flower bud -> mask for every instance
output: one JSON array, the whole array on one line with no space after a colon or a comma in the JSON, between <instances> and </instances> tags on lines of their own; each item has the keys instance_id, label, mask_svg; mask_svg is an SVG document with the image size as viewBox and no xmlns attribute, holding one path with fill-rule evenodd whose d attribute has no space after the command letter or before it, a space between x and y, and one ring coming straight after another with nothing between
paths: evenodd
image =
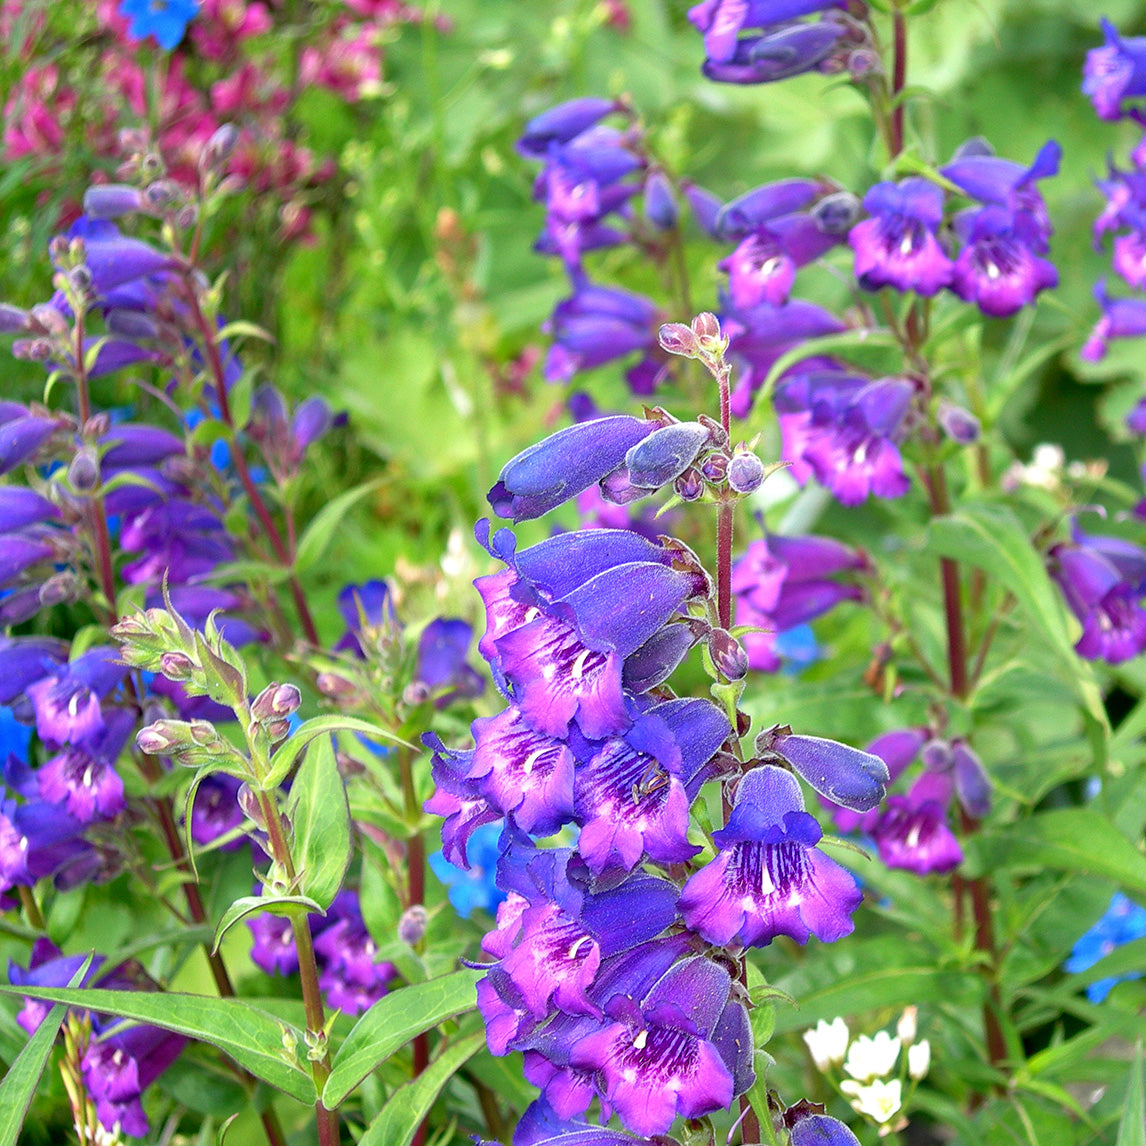
<instances>
[{"instance_id":1,"label":"flower bud","mask_svg":"<svg viewBox=\"0 0 1146 1146\"><path fill-rule=\"evenodd\" d=\"M914 1080L921 1080L928 1073L930 1062L930 1047L929 1040L923 1039L908 1049L907 1055L909 1076Z\"/></svg>"},{"instance_id":2,"label":"flower bud","mask_svg":"<svg viewBox=\"0 0 1146 1146\"><path fill-rule=\"evenodd\" d=\"M239 141L239 133L233 124L223 124L213 133L204 146L199 158L198 168L204 172L221 168L234 151Z\"/></svg>"},{"instance_id":3,"label":"flower bud","mask_svg":"<svg viewBox=\"0 0 1146 1146\"><path fill-rule=\"evenodd\" d=\"M912 1044L915 1040L917 1029L917 1018L918 1008L914 1005L909 1005L903 1012L897 1024L897 1035L903 1044Z\"/></svg>"},{"instance_id":4,"label":"flower bud","mask_svg":"<svg viewBox=\"0 0 1146 1146\"><path fill-rule=\"evenodd\" d=\"M736 638L724 629L713 629L708 636L708 648L714 664L725 678L733 681L742 679L746 674L749 666L747 654Z\"/></svg>"},{"instance_id":5,"label":"flower bud","mask_svg":"<svg viewBox=\"0 0 1146 1146\"><path fill-rule=\"evenodd\" d=\"M144 200L142 193L137 188L124 184L91 185L86 191L83 198L83 211L88 217L99 219L111 219L143 210Z\"/></svg>"},{"instance_id":6,"label":"flower bud","mask_svg":"<svg viewBox=\"0 0 1146 1146\"><path fill-rule=\"evenodd\" d=\"M182 729L179 722L160 720L141 728L136 737L136 744L142 752L148 755L161 755L176 749L184 742L181 735Z\"/></svg>"},{"instance_id":7,"label":"flower bud","mask_svg":"<svg viewBox=\"0 0 1146 1146\"><path fill-rule=\"evenodd\" d=\"M321 672L316 679L316 686L322 694L332 700L341 701L347 700L358 694L358 688L353 682L337 674L330 672Z\"/></svg>"},{"instance_id":8,"label":"flower bud","mask_svg":"<svg viewBox=\"0 0 1146 1146\"><path fill-rule=\"evenodd\" d=\"M645 213L650 222L662 230L668 230L675 226L678 214L670 182L662 171L653 171L648 177L645 184Z\"/></svg>"},{"instance_id":9,"label":"flower bud","mask_svg":"<svg viewBox=\"0 0 1146 1146\"><path fill-rule=\"evenodd\" d=\"M424 906L417 904L407 909L399 919L397 930L399 941L413 948L423 937L427 926L428 914Z\"/></svg>"},{"instance_id":10,"label":"flower bud","mask_svg":"<svg viewBox=\"0 0 1146 1146\"><path fill-rule=\"evenodd\" d=\"M50 304L38 304L33 306L30 312L31 321L37 332L52 335L64 335L68 333L69 327L67 320L60 311Z\"/></svg>"},{"instance_id":11,"label":"flower bud","mask_svg":"<svg viewBox=\"0 0 1146 1146\"><path fill-rule=\"evenodd\" d=\"M944 401L939 404L938 421L945 434L952 440L962 445L976 444L981 435L981 423L974 415L962 407Z\"/></svg>"},{"instance_id":12,"label":"flower bud","mask_svg":"<svg viewBox=\"0 0 1146 1146\"><path fill-rule=\"evenodd\" d=\"M187 204L179 210L175 218L175 224L179 229L188 230L195 226L198 218L198 208L193 204Z\"/></svg>"},{"instance_id":13,"label":"flower bud","mask_svg":"<svg viewBox=\"0 0 1146 1146\"><path fill-rule=\"evenodd\" d=\"M704 494L704 481L699 471L694 468L689 468L681 476L677 478L674 484L674 491L684 502L692 502L697 500Z\"/></svg>"},{"instance_id":14,"label":"flower bud","mask_svg":"<svg viewBox=\"0 0 1146 1146\"><path fill-rule=\"evenodd\" d=\"M170 651L162 654L159 661L159 670L164 676L173 681L185 681L190 679L197 665L190 657L180 651Z\"/></svg>"},{"instance_id":15,"label":"flower bud","mask_svg":"<svg viewBox=\"0 0 1146 1146\"><path fill-rule=\"evenodd\" d=\"M43 607L50 607L58 604L69 603L77 599L80 585L78 578L71 570L63 570L52 575L39 587L38 594L39 604Z\"/></svg>"},{"instance_id":16,"label":"flower bud","mask_svg":"<svg viewBox=\"0 0 1146 1146\"><path fill-rule=\"evenodd\" d=\"M729 464L729 458L723 454L713 453L708 456L701 465L700 470L706 481L712 484L721 484L727 476Z\"/></svg>"},{"instance_id":17,"label":"flower bud","mask_svg":"<svg viewBox=\"0 0 1146 1146\"><path fill-rule=\"evenodd\" d=\"M681 323L665 323L658 330L658 341L663 350L671 354L686 357L694 357L696 352L696 338L691 328Z\"/></svg>"},{"instance_id":18,"label":"flower bud","mask_svg":"<svg viewBox=\"0 0 1146 1146\"><path fill-rule=\"evenodd\" d=\"M698 341L702 342L720 339L721 333L719 321L715 315L709 312L702 312L692 320L691 329Z\"/></svg>"},{"instance_id":19,"label":"flower bud","mask_svg":"<svg viewBox=\"0 0 1146 1146\"><path fill-rule=\"evenodd\" d=\"M989 814L991 803L991 783L977 755L964 742L958 741L952 745L953 772L956 795L967 814L975 819L983 819Z\"/></svg>"},{"instance_id":20,"label":"flower bud","mask_svg":"<svg viewBox=\"0 0 1146 1146\"><path fill-rule=\"evenodd\" d=\"M31 329L31 315L27 310L5 303L0 303L0 334L21 333Z\"/></svg>"},{"instance_id":21,"label":"flower bud","mask_svg":"<svg viewBox=\"0 0 1146 1146\"><path fill-rule=\"evenodd\" d=\"M239 788L237 796L237 802L243 814L259 828L265 830L266 824L262 809L257 795L245 781Z\"/></svg>"},{"instance_id":22,"label":"flower bud","mask_svg":"<svg viewBox=\"0 0 1146 1146\"><path fill-rule=\"evenodd\" d=\"M219 735L213 724L207 720L198 719L190 721L188 729L190 738L193 743L202 747L210 746L219 740Z\"/></svg>"},{"instance_id":23,"label":"flower bud","mask_svg":"<svg viewBox=\"0 0 1146 1146\"><path fill-rule=\"evenodd\" d=\"M860 212L860 199L850 192L841 191L827 195L816 203L810 213L817 228L824 233L834 235L845 235L858 219Z\"/></svg>"},{"instance_id":24,"label":"flower bud","mask_svg":"<svg viewBox=\"0 0 1146 1146\"><path fill-rule=\"evenodd\" d=\"M159 335L159 326L152 317L139 311L120 309L113 309L106 314L105 323L108 332L131 341L155 341Z\"/></svg>"},{"instance_id":25,"label":"flower bud","mask_svg":"<svg viewBox=\"0 0 1146 1146\"><path fill-rule=\"evenodd\" d=\"M846 67L853 80L861 80L877 74L882 70L880 56L870 48L858 48L850 53L847 58Z\"/></svg>"},{"instance_id":26,"label":"flower bud","mask_svg":"<svg viewBox=\"0 0 1146 1146\"><path fill-rule=\"evenodd\" d=\"M942 739L933 739L925 743L920 751L920 757L926 769L935 772L946 772L950 770L953 764L953 757L950 744Z\"/></svg>"},{"instance_id":27,"label":"flower bud","mask_svg":"<svg viewBox=\"0 0 1146 1146\"><path fill-rule=\"evenodd\" d=\"M645 490L653 490L673 481L689 467L708 439L708 429L699 422L687 422L668 425L656 430L628 451L625 460L631 483Z\"/></svg>"},{"instance_id":28,"label":"flower bud","mask_svg":"<svg viewBox=\"0 0 1146 1146\"><path fill-rule=\"evenodd\" d=\"M301 694L297 686L290 683L281 684L273 681L261 691L252 703L251 712L253 719L261 723L277 718L287 717L296 712L301 705Z\"/></svg>"},{"instance_id":29,"label":"flower bud","mask_svg":"<svg viewBox=\"0 0 1146 1146\"><path fill-rule=\"evenodd\" d=\"M83 446L77 452L68 466L67 474L70 485L76 492L88 492L95 488L98 483L100 475L99 463L94 448L90 446Z\"/></svg>"},{"instance_id":30,"label":"flower bud","mask_svg":"<svg viewBox=\"0 0 1146 1146\"><path fill-rule=\"evenodd\" d=\"M729 486L737 493L746 494L754 492L762 483L766 475L764 464L754 453L738 449L733 455L728 465L727 478Z\"/></svg>"}]
</instances>

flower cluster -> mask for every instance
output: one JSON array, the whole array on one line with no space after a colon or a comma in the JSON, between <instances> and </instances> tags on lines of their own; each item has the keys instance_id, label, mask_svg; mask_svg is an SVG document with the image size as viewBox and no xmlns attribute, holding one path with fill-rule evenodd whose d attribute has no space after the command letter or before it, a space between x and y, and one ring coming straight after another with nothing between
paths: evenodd
<instances>
[{"instance_id":1,"label":"flower cluster","mask_svg":"<svg viewBox=\"0 0 1146 1146\"><path fill-rule=\"evenodd\" d=\"M990 810L990 781L977 756L964 740L929 736L927 729L911 728L885 733L869 744L866 750L885 762L893 785L918 758L924 766L905 793L896 792L888 796L885 807L859 815L847 808L834 808L833 815L838 828L844 832L859 831L873 839L886 866L912 871L920 875L953 871L963 860L963 852L958 840L948 825L948 812L956 806L975 821L984 818Z\"/></svg>"},{"instance_id":2,"label":"flower cluster","mask_svg":"<svg viewBox=\"0 0 1146 1146\"><path fill-rule=\"evenodd\" d=\"M470 835L482 825L504 822L495 882L508 895L482 948L494 959L477 991L492 1053L524 1052L526 1074L543 1092L534 1114L571 1134L593 1101L637 1135L665 1134L678 1115L693 1119L727 1106L752 1083L752 1042L745 1005L728 970L705 946L766 946L776 935L832 941L849 932L861 895L851 876L817 848L822 830L805 808L793 770L819 790L861 811L879 803L888 771L877 757L779 727L758 737L756 757L742 766L730 749L737 738L727 715L709 700L677 697L664 683L690 647L703 639L722 679L743 677L748 659L731 635L710 622L714 586L692 552L678 542L617 529L563 532L519 552L513 534L481 524L477 536L506 567L475 582L486 606L487 627L479 646L509 704L502 713L473 722L474 748L453 751L429 734L437 791L425 808L442 815L445 856L465 866ZM713 422L680 423L658 410L648 420L619 416L591 419L559 432L508 462L488 498L497 513L517 521L537 517L594 485L622 501L692 480L738 497L727 440ZM692 869L703 848L690 837L690 808L707 780L727 776L730 817L712 837L710 862ZM690 327L665 328L662 343L687 353L712 354L720 335L706 315ZM576 826L575 846L539 847L535 841L567 832Z\"/></svg>"},{"instance_id":3,"label":"flower cluster","mask_svg":"<svg viewBox=\"0 0 1146 1146\"><path fill-rule=\"evenodd\" d=\"M853 1041L844 1018L836 1017L831 1023L821 1020L803 1036L816 1067L827 1076L857 1111L879 1127L880 1137L907 1126L906 1118L896 1116L908 1104L915 1085L928 1074L931 1056L929 1039L917 1040L917 1007L909 1006L898 1020L895 1038L883 1029L873 1037L859 1034ZM912 1085L906 1098L902 1090L908 1078ZM847 1077L838 1076L840 1066ZM899 1077L890 1078L894 1071ZM903 1048L907 1053L900 1058Z\"/></svg>"}]
</instances>

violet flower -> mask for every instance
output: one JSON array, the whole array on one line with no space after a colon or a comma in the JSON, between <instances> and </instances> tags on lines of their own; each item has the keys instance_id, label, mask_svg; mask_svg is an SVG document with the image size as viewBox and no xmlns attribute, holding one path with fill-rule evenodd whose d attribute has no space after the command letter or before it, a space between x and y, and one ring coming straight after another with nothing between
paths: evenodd
<instances>
[{"instance_id":1,"label":"violet flower","mask_svg":"<svg viewBox=\"0 0 1146 1146\"><path fill-rule=\"evenodd\" d=\"M952 281L953 265L941 246L936 234L943 218L943 191L923 178L909 178L898 184L878 183L864 197L864 206L871 217L854 226L847 237L855 253L855 275L861 287L872 290L889 285L900 291L912 291L924 296L932 296Z\"/></svg>"},{"instance_id":2,"label":"violet flower","mask_svg":"<svg viewBox=\"0 0 1146 1146\"><path fill-rule=\"evenodd\" d=\"M798 784L792 774L769 764L752 770L741 780L728 824L712 836L719 849L716 858L689 878L681 895L680 910L687 925L712 943L723 946L734 940L746 946L765 946L777 935L786 935L803 944L811 935L830 943L854 930L851 916L863 897L850 873L815 848L823 833L814 817L806 812Z\"/></svg>"},{"instance_id":3,"label":"violet flower","mask_svg":"<svg viewBox=\"0 0 1146 1146\"><path fill-rule=\"evenodd\" d=\"M889 867L912 871L920 875L953 871L962 862L963 854L959 842L947 825L947 809L953 794L953 783L949 776L926 771L915 783L907 795L892 795L872 830L881 858Z\"/></svg>"},{"instance_id":4,"label":"violet flower","mask_svg":"<svg viewBox=\"0 0 1146 1146\"><path fill-rule=\"evenodd\" d=\"M1094 548L1086 545L1060 544L1050 550L1051 574L1058 584L1068 605L1082 624L1083 632L1075 647L1080 656L1089 660L1101 659L1115 665L1132 658L1146 649L1146 613L1141 604L1145 587L1140 583L1127 581L1112 561Z\"/></svg>"},{"instance_id":5,"label":"violet flower","mask_svg":"<svg viewBox=\"0 0 1146 1146\"><path fill-rule=\"evenodd\" d=\"M1104 17L1101 22L1106 44L1087 53L1082 90L1092 101L1096 114L1104 120L1116 120L1128 113L1123 101L1146 95L1146 37L1122 37L1117 29Z\"/></svg>"},{"instance_id":6,"label":"violet flower","mask_svg":"<svg viewBox=\"0 0 1146 1146\"><path fill-rule=\"evenodd\" d=\"M808 72L827 62L848 33L848 29L841 23L826 19L813 23L802 23L763 29L760 34L741 36L735 43L731 54L724 60L705 59L701 72L712 81L745 85L775 82Z\"/></svg>"},{"instance_id":7,"label":"violet flower","mask_svg":"<svg viewBox=\"0 0 1146 1146\"><path fill-rule=\"evenodd\" d=\"M1141 337L1146 334L1146 300L1129 298L1117 299L1108 295L1105 288L1105 280L1100 279L1095 287L1095 294L1102 310L1102 315L1080 351L1080 356L1086 361L1099 361L1106 355L1108 341L1112 339Z\"/></svg>"},{"instance_id":8,"label":"violet flower","mask_svg":"<svg viewBox=\"0 0 1146 1146\"><path fill-rule=\"evenodd\" d=\"M126 1134L141 1137L148 1133L149 1124L140 1100L142 1094L178 1057L187 1041L185 1037L154 1027L141 1025L125 1029L119 1028L91 1043L84 1055L81 1066L87 1092L95 1100L97 1115L104 1129L110 1131L117 1127Z\"/></svg>"}]
</instances>

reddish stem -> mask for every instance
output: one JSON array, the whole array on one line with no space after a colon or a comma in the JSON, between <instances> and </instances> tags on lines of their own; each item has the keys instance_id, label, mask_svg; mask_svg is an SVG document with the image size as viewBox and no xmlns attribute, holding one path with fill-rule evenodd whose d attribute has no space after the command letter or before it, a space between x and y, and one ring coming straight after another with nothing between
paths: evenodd
<instances>
[{"instance_id":1,"label":"reddish stem","mask_svg":"<svg viewBox=\"0 0 1146 1146\"><path fill-rule=\"evenodd\" d=\"M902 152L904 140L904 108L901 96L906 83L907 49L906 20L901 11L896 10L893 15L893 62L892 95L893 105L890 124L890 147L892 160Z\"/></svg>"}]
</instances>

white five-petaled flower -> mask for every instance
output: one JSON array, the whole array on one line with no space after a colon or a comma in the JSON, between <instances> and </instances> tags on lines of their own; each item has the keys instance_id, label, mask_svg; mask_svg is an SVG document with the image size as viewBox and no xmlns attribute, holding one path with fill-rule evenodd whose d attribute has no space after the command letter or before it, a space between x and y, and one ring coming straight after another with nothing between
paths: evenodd
<instances>
[{"instance_id":1,"label":"white five-petaled flower","mask_svg":"<svg viewBox=\"0 0 1146 1146\"><path fill-rule=\"evenodd\" d=\"M837 1016L830 1024L821 1019L814 1028L805 1032L803 1036L816 1066L820 1071L825 1072L832 1067L840 1065L844 1060L847 1050L849 1038L849 1031L843 1018Z\"/></svg>"},{"instance_id":2,"label":"white five-petaled flower","mask_svg":"<svg viewBox=\"0 0 1146 1146\"><path fill-rule=\"evenodd\" d=\"M887 1032L880 1030L874 1038L863 1035L859 1036L850 1046L843 1068L852 1078L864 1083L886 1076L893 1070L900 1051L901 1044L899 1038L891 1038Z\"/></svg>"},{"instance_id":3,"label":"white five-petaled flower","mask_svg":"<svg viewBox=\"0 0 1146 1146\"><path fill-rule=\"evenodd\" d=\"M869 1084L863 1085L852 1080L846 1080L840 1084L841 1091L849 1098L854 1109L881 1124L887 1123L900 1110L902 1099L902 1089L900 1080L894 1079L889 1082L883 1079L877 1079Z\"/></svg>"},{"instance_id":4,"label":"white five-petaled flower","mask_svg":"<svg viewBox=\"0 0 1146 1146\"><path fill-rule=\"evenodd\" d=\"M930 1063L930 1045L926 1038L908 1048L907 1056L909 1077L917 1081L926 1076Z\"/></svg>"}]
</instances>

